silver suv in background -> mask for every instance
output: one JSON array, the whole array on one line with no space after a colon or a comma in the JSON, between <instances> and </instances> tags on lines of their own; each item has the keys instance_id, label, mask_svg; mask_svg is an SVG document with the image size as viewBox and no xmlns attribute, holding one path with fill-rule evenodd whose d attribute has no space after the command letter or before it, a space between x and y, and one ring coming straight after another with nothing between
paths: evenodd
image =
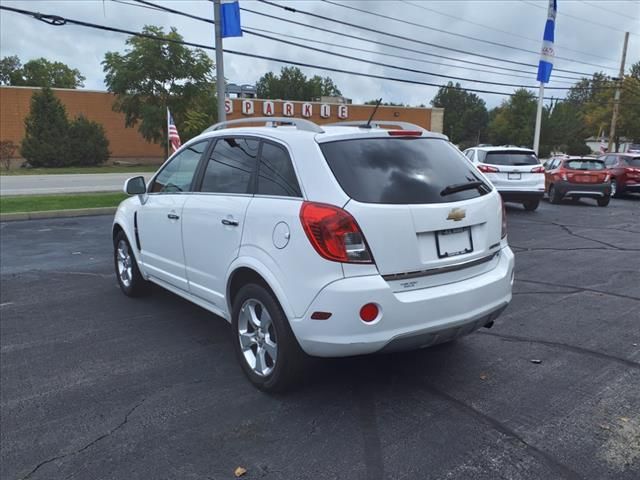
<instances>
[{"instance_id":1,"label":"silver suv in background","mask_svg":"<svg viewBox=\"0 0 640 480\"><path fill-rule=\"evenodd\" d=\"M493 184L501 195L504 201L521 203L527 211L535 211L544 195L545 188L544 177L544 169L533 150L524 148L509 146L483 146L466 149L464 153L469 159Z\"/></svg>"}]
</instances>

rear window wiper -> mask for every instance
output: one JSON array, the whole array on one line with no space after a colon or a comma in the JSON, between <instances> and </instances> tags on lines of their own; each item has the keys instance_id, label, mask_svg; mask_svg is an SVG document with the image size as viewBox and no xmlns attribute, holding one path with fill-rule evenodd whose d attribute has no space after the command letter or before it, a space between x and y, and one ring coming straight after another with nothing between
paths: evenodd
<instances>
[{"instance_id":1,"label":"rear window wiper","mask_svg":"<svg viewBox=\"0 0 640 480\"><path fill-rule=\"evenodd\" d=\"M440 193L441 196L445 196L462 191L473 189L483 190L487 189L483 181L472 181L463 183L450 185L444 188Z\"/></svg>"}]
</instances>

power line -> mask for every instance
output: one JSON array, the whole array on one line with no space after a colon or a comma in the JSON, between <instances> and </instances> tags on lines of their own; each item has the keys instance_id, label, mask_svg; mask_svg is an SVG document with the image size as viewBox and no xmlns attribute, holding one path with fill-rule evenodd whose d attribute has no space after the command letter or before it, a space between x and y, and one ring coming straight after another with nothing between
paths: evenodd
<instances>
[{"instance_id":1,"label":"power line","mask_svg":"<svg viewBox=\"0 0 640 480\"><path fill-rule=\"evenodd\" d=\"M329 52L324 49L303 45L299 43L244 29L242 29L242 32L255 36L275 41L289 45L303 48L325 54L338 57L369 64L407 72L441 78L448 80L455 80L490 85L519 88L529 88L533 90L536 86L492 81L461 77L457 77L433 72L429 72L372 60L368 60L358 57L335 52ZM215 23L211 19L200 17L149 2L145 0L133 0L140 4L153 5L162 10L209 23ZM572 87L547 87L551 90L568 90Z\"/></svg>"},{"instance_id":2,"label":"power line","mask_svg":"<svg viewBox=\"0 0 640 480\"><path fill-rule=\"evenodd\" d=\"M583 0L582 3L592 7L618 16L624 18L628 20L640 21L640 18L636 17L633 17L623 14L604 8L600 5L592 3L593 2L585 1Z\"/></svg>"},{"instance_id":3,"label":"power line","mask_svg":"<svg viewBox=\"0 0 640 480\"><path fill-rule=\"evenodd\" d=\"M30 16L45 23L55 26L63 26L69 24L83 27L124 34L168 43L172 43L209 50L216 50L212 46L151 35L139 32L67 18L56 15L47 14L0 5L0 10L5 10ZM225 49L224 53L275 62L326 71L345 74L415 85L435 87L447 87L440 84L360 72L344 69L319 65L244 52ZM512 97L515 93L510 93L462 87L449 87L463 91ZM552 100L556 97L545 97L545 100Z\"/></svg>"},{"instance_id":4,"label":"power line","mask_svg":"<svg viewBox=\"0 0 640 480\"><path fill-rule=\"evenodd\" d=\"M384 32L377 29L348 22L336 19L322 15L281 5L268 0L257 0L262 3L280 8L291 13L299 13L316 18L367 31L392 37L411 42L464 54L480 57L485 59L518 65L529 67L537 68L537 65L530 64L513 60L508 60L501 58L471 52L464 50L448 47L387 32ZM557 71L585 76L590 76L590 74L569 70L556 68Z\"/></svg>"},{"instance_id":5,"label":"power line","mask_svg":"<svg viewBox=\"0 0 640 480\"><path fill-rule=\"evenodd\" d=\"M346 5L330 0L321 0L324 2L333 5L385 19L420 28L471 40L522 52L539 55L539 51L535 51L515 46L489 40L479 38L459 33L449 31L417 23L391 16L363 9L350 5ZM558 56L554 58L604 69L613 69L613 67L596 64Z\"/></svg>"},{"instance_id":6,"label":"power line","mask_svg":"<svg viewBox=\"0 0 640 480\"><path fill-rule=\"evenodd\" d=\"M424 52L424 51L408 47L405 47L377 40L369 39L346 33L333 30L315 25L312 25L290 19L285 19L281 17L243 7L240 7L241 10L250 13L265 17L270 19L304 27L360 41L395 49L415 53L424 56L444 59L477 66L488 67L505 71L523 73L521 68L513 68L497 65L488 65L470 60L465 60L440 54ZM559 78L573 80L579 80L585 77L590 77L592 74L578 74L582 77L560 75L554 73L554 78ZM537 66L530 65L536 69Z\"/></svg>"},{"instance_id":7,"label":"power line","mask_svg":"<svg viewBox=\"0 0 640 480\"><path fill-rule=\"evenodd\" d=\"M413 3L407 0L399 0L408 5L446 17L459 21L467 23L504 34L523 39L539 44L541 40L540 38L534 38L523 35L517 33L504 30L482 23L463 18L436 10L432 8L424 6L424 4L419 4ZM563 50L564 50L594 57L613 62L616 62L617 60L587 52L569 48L560 44L556 45Z\"/></svg>"}]
</instances>

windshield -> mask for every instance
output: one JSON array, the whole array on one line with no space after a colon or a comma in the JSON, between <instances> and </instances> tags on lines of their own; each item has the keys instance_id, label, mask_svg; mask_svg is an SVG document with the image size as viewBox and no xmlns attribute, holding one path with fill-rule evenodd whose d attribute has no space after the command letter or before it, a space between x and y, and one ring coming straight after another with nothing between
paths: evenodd
<instances>
[{"instance_id":1,"label":"windshield","mask_svg":"<svg viewBox=\"0 0 640 480\"><path fill-rule=\"evenodd\" d=\"M574 170L604 170L605 168L604 162L596 160L586 159L579 159L577 160L571 160L566 162L565 165L566 168Z\"/></svg>"},{"instance_id":2,"label":"windshield","mask_svg":"<svg viewBox=\"0 0 640 480\"><path fill-rule=\"evenodd\" d=\"M518 166L535 165L539 164L538 159L533 151L529 152L524 151L495 151L493 152L485 152L486 156L483 160L481 157L480 161L487 164L509 166Z\"/></svg>"},{"instance_id":3,"label":"windshield","mask_svg":"<svg viewBox=\"0 0 640 480\"><path fill-rule=\"evenodd\" d=\"M369 203L400 204L425 204L451 202L475 198L489 192L491 188L462 154L446 140L429 138L408 138L374 138L346 140L322 143L320 147L335 177L347 195L360 202ZM470 182L480 182L473 185L466 185Z\"/></svg>"}]
</instances>

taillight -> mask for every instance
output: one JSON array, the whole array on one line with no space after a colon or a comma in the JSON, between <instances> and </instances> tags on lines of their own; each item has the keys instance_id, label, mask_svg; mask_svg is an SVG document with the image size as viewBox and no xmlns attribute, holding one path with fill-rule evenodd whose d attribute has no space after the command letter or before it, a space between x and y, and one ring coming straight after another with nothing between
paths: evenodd
<instances>
[{"instance_id":1,"label":"taillight","mask_svg":"<svg viewBox=\"0 0 640 480\"><path fill-rule=\"evenodd\" d=\"M507 226L506 211L505 207L504 202L501 197L501 208L502 212L501 229L501 238L505 238L507 234Z\"/></svg>"},{"instance_id":2,"label":"taillight","mask_svg":"<svg viewBox=\"0 0 640 480\"><path fill-rule=\"evenodd\" d=\"M563 181L567 181L568 179L567 174L565 173L561 173L560 176Z\"/></svg>"},{"instance_id":3,"label":"taillight","mask_svg":"<svg viewBox=\"0 0 640 480\"><path fill-rule=\"evenodd\" d=\"M484 173L494 173L499 172L499 169L498 168L483 164L478 164L480 165L477 165L478 170Z\"/></svg>"},{"instance_id":4,"label":"taillight","mask_svg":"<svg viewBox=\"0 0 640 480\"><path fill-rule=\"evenodd\" d=\"M349 213L338 207L326 204L307 202L303 202L300 213L301 223L308 238L315 249L323 258L333 261L348 263L373 263L371 255L363 234L355 220Z\"/></svg>"},{"instance_id":5,"label":"taillight","mask_svg":"<svg viewBox=\"0 0 640 480\"><path fill-rule=\"evenodd\" d=\"M545 171L543 166L539 166L532 168L531 173L544 173Z\"/></svg>"}]
</instances>

